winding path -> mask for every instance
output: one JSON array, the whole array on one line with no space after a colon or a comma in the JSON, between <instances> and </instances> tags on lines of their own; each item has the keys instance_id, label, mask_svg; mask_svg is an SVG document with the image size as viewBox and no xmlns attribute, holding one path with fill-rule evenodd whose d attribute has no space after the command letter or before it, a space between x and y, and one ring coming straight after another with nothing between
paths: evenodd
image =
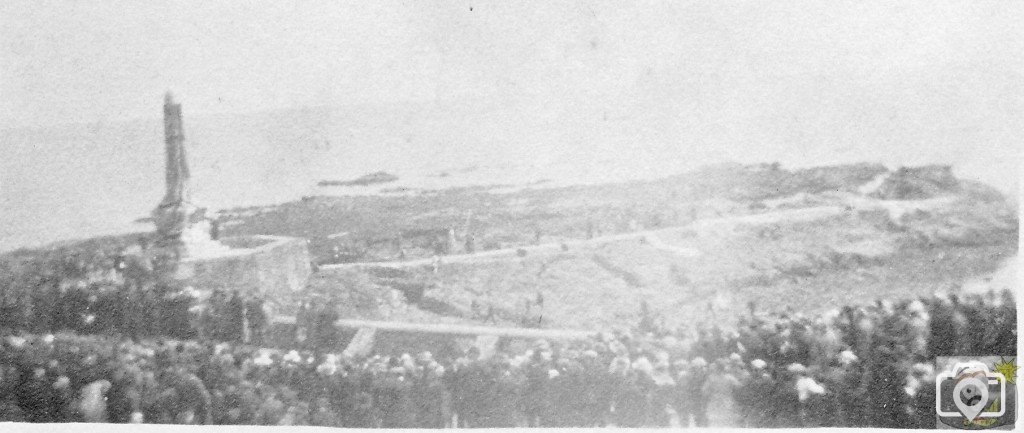
<instances>
[{"instance_id":1,"label":"winding path","mask_svg":"<svg viewBox=\"0 0 1024 433\"><path fill-rule=\"evenodd\" d=\"M687 225L654 230L648 230L602 236L589 239L579 239L509 248L482 251L474 253L439 256L439 263L444 264L478 262L508 259L518 257L521 249L529 255L560 253L563 245L569 248L623 241L644 239L649 247L687 257L694 257L703 254L698 249L665 244L658 236L659 234L724 225L743 223L752 224L765 224L784 220L789 221L812 220L840 214L846 210L841 206L821 206L812 208L790 209L758 214L723 217L697 220ZM424 258L404 261L364 262L322 265L320 271L361 269L370 268L411 268L432 266L435 258Z\"/></svg>"},{"instance_id":2,"label":"winding path","mask_svg":"<svg viewBox=\"0 0 1024 433\"><path fill-rule=\"evenodd\" d=\"M555 329L514 328L449 324L437 324L343 319L336 322L337 327L352 329L373 329L377 331L424 333L470 336L477 336L486 335L503 337L555 339L581 339L594 335L596 331L587 331ZM296 320L290 316L277 316L272 321L278 324L294 324Z\"/></svg>"}]
</instances>

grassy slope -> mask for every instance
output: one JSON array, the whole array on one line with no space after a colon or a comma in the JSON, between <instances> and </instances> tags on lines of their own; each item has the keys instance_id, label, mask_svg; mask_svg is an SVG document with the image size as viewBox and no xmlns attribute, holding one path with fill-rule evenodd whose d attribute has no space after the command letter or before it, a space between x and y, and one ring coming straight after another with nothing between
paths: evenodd
<instances>
[{"instance_id":1,"label":"grassy slope","mask_svg":"<svg viewBox=\"0 0 1024 433\"><path fill-rule=\"evenodd\" d=\"M635 324L643 298L671 324L694 324L715 317L732 321L752 300L761 308L814 311L839 305L946 290L971 277L991 272L1002 258L1016 253L1017 218L1014 209L988 188L967 183L959 198L934 209L901 211L856 211L812 221L787 220L754 224L727 224L663 230L658 236L662 243L704 251L699 257L685 257L633 240L581 247L562 253L503 261L445 265L437 276L425 269L409 270L390 276L356 272L316 274L307 291L275 302L280 313L293 313L297 297L337 297L345 317L433 322L473 322L469 305L474 300L495 307L500 324L516 324L526 299L533 299L539 290L545 297L544 326L581 328ZM357 237L389 239L399 230L461 226L468 210L474 213L473 230L482 245L524 245L533 242L535 226L543 229L545 241L584 237L587 221L595 221L603 233L628 231L631 218L648 227L681 227L696 218L763 213L778 209L844 205L855 190L886 170L877 166L859 165L791 171L760 167L721 166L657 181L550 189L525 190L509 194L492 194L483 189L457 189L397 197L322 197L259 209L239 209L225 219L235 222L225 234L276 234L309 237L315 248L324 248L326 235L347 230ZM423 283L432 286L420 308L408 305L388 286ZM124 239L103 239L61 247L83 252L113 248ZM5 274L26 260L56 252L45 250L8 253Z\"/></svg>"},{"instance_id":2,"label":"grassy slope","mask_svg":"<svg viewBox=\"0 0 1024 433\"><path fill-rule=\"evenodd\" d=\"M843 305L865 303L880 298L900 298L953 290L966 279L994 271L1001 259L1016 253L1015 237L997 241L998 234L1009 234L1007 221L989 221L992 211L975 202L963 202L894 222L888 213L852 211L819 220L760 224L747 223L714 225L697 229L666 229L657 235L665 243L696 248L705 253L697 257L683 257L634 240L587 246L554 255L528 257L511 260L445 265L437 276L425 269L406 271L405 280L431 282L436 287L426 292L430 309L443 317L398 314L402 320L469 320L471 302L496 306L500 323L515 325L526 299L533 299L538 291L545 295L545 326L579 328L618 326L637 322L640 300L645 300L673 326L698 324L712 319L728 323L746 311L748 302L770 310L822 311ZM945 237L927 240L931 234L945 231ZM994 242L967 242L980 236Z\"/></svg>"}]
</instances>

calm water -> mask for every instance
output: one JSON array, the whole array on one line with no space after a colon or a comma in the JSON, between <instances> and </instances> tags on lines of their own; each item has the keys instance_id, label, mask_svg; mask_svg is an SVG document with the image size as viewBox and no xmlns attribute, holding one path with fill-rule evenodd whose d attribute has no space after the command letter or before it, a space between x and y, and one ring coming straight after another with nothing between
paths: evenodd
<instances>
[{"instance_id":1,"label":"calm water","mask_svg":"<svg viewBox=\"0 0 1024 433\"><path fill-rule=\"evenodd\" d=\"M687 116L671 113L655 116L632 116L633 108L610 101L590 106L518 107L484 105L456 111L434 107L322 108L241 115L190 117L185 104L186 139L193 176L194 202L214 209L240 205L277 203L312 194L373 194L378 188L317 188L317 180L346 179L381 170L397 174L402 180L386 185L431 188L461 185L526 184L547 179L548 185L611 181L666 176L715 162L780 162L789 167L868 161L890 165L936 163L953 164L959 176L984 181L1006 191L1016 191L1017 153L986 132L940 125L940 131L892 127L882 114L857 128L837 125L835 121L812 122L759 116ZM162 196L163 164L162 123L157 119L0 132L0 145L5 154L0 163L0 251L59 240L149 228L131 221L148 214Z\"/></svg>"}]
</instances>

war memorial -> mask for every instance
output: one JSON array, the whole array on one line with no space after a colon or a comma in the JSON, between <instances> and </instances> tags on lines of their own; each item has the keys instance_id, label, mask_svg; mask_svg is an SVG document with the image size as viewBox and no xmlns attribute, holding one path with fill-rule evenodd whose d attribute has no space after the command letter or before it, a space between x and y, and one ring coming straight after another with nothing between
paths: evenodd
<instances>
[{"instance_id":1,"label":"war memorial","mask_svg":"<svg viewBox=\"0 0 1024 433\"><path fill-rule=\"evenodd\" d=\"M153 254L168 256L172 276L182 284L205 289L215 288L271 295L303 289L310 274L310 259L305 240L280 236L238 236L213 239L211 219L207 217L206 210L191 203L189 191L190 174L188 166L181 106L169 92L165 97L164 112L166 167L166 194L153 212L156 229Z\"/></svg>"}]
</instances>

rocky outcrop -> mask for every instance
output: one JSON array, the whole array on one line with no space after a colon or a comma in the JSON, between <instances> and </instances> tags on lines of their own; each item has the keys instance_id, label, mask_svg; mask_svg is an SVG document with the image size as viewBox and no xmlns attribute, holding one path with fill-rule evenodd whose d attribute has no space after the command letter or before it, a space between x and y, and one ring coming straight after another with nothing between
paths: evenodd
<instances>
[{"instance_id":1,"label":"rocky outcrop","mask_svg":"<svg viewBox=\"0 0 1024 433\"><path fill-rule=\"evenodd\" d=\"M888 175L885 179L870 196L886 200L918 200L932 198L959 192L962 187L960 181L954 176L951 166L943 165L930 165L918 167L902 167Z\"/></svg>"}]
</instances>

